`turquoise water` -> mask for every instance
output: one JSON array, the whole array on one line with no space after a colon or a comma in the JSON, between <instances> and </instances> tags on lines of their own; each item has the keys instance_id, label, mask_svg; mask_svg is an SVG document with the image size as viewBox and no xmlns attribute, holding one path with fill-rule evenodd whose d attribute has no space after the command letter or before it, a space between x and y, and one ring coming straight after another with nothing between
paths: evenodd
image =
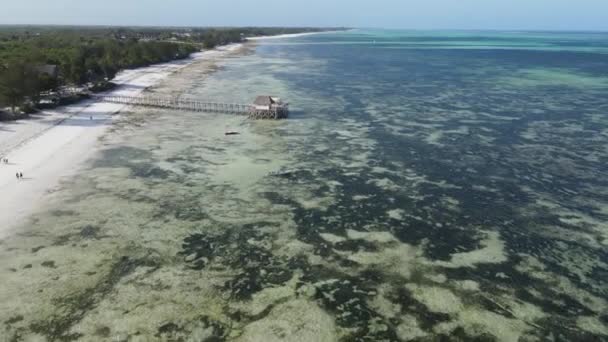
<instances>
[{"instance_id":1,"label":"turquoise water","mask_svg":"<svg viewBox=\"0 0 608 342\"><path fill-rule=\"evenodd\" d=\"M606 180L608 155L608 37L607 33L357 31L260 42L241 54L217 63L213 73L197 63L150 91L237 102L249 101L259 94L277 95L292 103L291 119L279 122L257 121L211 114L140 110L125 116L102 141L102 151L92 159L82 177L65 184L48 208L35 215L20 234L0 243L3 283L0 295L0 331L14 339L82 340L267 341L463 341L608 340L608 184ZM239 130L239 136L224 137L224 130Z\"/></svg>"}]
</instances>

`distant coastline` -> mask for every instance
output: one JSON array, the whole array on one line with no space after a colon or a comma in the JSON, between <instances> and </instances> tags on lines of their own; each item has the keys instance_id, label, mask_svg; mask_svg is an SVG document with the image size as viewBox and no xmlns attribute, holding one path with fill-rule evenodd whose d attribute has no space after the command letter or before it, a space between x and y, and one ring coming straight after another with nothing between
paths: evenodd
<instances>
[{"instance_id":1,"label":"distant coastline","mask_svg":"<svg viewBox=\"0 0 608 342\"><path fill-rule=\"evenodd\" d=\"M274 35L262 36L249 37L245 39L248 41L266 40L277 39L292 38L312 35L327 34L346 32L354 30L355 29L351 29L333 30L334 29L326 31L310 32L287 34Z\"/></svg>"}]
</instances>

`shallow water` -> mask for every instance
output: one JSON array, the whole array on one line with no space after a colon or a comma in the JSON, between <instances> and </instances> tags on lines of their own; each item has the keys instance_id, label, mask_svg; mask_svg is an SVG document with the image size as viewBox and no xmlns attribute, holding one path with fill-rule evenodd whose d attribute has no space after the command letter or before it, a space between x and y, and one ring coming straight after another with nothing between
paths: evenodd
<instances>
[{"instance_id":1,"label":"shallow water","mask_svg":"<svg viewBox=\"0 0 608 342\"><path fill-rule=\"evenodd\" d=\"M0 334L11 340L247 341L424 340L608 340L608 253L608 183L605 178L608 158L608 57L608 35L596 33L473 33L359 31L264 42L242 55L221 61L212 73L199 63L182 70L151 91L246 103L259 94L280 95L292 104L290 120L253 122L232 116L141 109L123 116L101 143L104 147L77 179L65 183L46 209L35 215L19 234L0 243ZM223 136L227 129L241 132L236 136Z\"/></svg>"}]
</instances>

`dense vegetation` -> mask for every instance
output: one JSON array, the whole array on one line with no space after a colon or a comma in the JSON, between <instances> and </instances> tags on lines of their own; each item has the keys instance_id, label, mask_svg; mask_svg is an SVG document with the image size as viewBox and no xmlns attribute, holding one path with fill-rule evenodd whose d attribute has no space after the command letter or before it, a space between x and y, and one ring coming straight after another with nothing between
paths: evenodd
<instances>
[{"instance_id":1,"label":"dense vegetation","mask_svg":"<svg viewBox=\"0 0 608 342\"><path fill-rule=\"evenodd\" d=\"M17 107L36 106L42 92L56 90L60 87L68 85L77 86L86 85L97 87L113 78L118 71L127 68L139 67L186 57L198 50L241 41L247 37L255 36L316 31L321 29L305 28L138 28L66 27L6 26L0 28L0 107Z\"/></svg>"}]
</instances>

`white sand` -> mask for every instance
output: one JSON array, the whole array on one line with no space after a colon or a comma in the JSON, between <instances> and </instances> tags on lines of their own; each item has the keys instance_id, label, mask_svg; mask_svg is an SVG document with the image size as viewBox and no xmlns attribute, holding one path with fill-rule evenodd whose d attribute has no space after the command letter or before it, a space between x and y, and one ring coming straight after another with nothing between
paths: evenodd
<instances>
[{"instance_id":1,"label":"white sand","mask_svg":"<svg viewBox=\"0 0 608 342\"><path fill-rule=\"evenodd\" d=\"M62 178L75 175L80 167L96 150L98 140L111 124L113 114L125 109L126 105L94 102L92 99L74 105L62 107L35 115L32 119L0 123L0 157L9 159L9 164L0 163L0 239L7 237L20 224L40 205L52 199L50 193L57 188ZM194 54L190 59L155 65L148 67L123 71L113 81L120 85L112 94L135 95L156 84L167 76L199 59L222 56L239 48L241 44L233 44L209 51ZM17 180L15 172L23 172L23 180Z\"/></svg>"},{"instance_id":2,"label":"white sand","mask_svg":"<svg viewBox=\"0 0 608 342\"><path fill-rule=\"evenodd\" d=\"M345 31L324 31L320 32L308 32L304 33L288 34L276 35L270 36L266 36L248 37L247 40L254 41L259 40L278 39L293 38L297 37L313 35L322 34L329 34L343 32L347 32Z\"/></svg>"}]
</instances>

